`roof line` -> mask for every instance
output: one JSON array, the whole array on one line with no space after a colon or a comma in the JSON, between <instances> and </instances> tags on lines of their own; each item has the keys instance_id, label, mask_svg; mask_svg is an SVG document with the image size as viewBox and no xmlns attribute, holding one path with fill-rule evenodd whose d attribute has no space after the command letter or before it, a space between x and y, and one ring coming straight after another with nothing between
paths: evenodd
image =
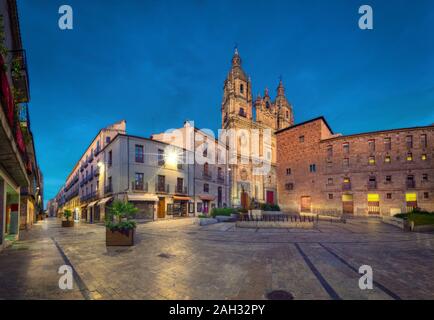
<instances>
[{"instance_id":1,"label":"roof line","mask_svg":"<svg viewBox=\"0 0 434 320\"><path fill-rule=\"evenodd\" d=\"M292 126L287 127L276 131L275 134L279 134L280 133L297 127L313 122L320 120L321 120L324 122L331 133L334 134L334 133L330 126L324 117L325 116L321 116L314 118L297 124Z\"/></svg>"}]
</instances>

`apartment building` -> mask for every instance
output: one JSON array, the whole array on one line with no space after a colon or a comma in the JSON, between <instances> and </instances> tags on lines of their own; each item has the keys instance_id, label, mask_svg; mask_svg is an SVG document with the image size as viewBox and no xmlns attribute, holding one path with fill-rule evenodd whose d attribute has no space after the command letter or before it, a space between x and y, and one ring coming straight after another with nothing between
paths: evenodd
<instances>
[{"instance_id":1,"label":"apartment building","mask_svg":"<svg viewBox=\"0 0 434 320\"><path fill-rule=\"evenodd\" d=\"M37 163L33 137L30 127L28 104L30 100L30 94L26 58L26 53L22 45L16 0L8 0L0 2L0 120L0 249L6 244L5 239L17 237L20 229L31 227L37 216L41 211L43 206L42 195L42 175Z\"/></svg>"},{"instance_id":2,"label":"apartment building","mask_svg":"<svg viewBox=\"0 0 434 320\"><path fill-rule=\"evenodd\" d=\"M387 130L349 135L334 134L324 118L320 117L276 132L278 147L277 151L280 203L281 207L286 211L359 215L393 215L400 212L407 212L416 207L434 212L434 125L400 129Z\"/></svg>"},{"instance_id":3,"label":"apartment building","mask_svg":"<svg viewBox=\"0 0 434 320\"><path fill-rule=\"evenodd\" d=\"M100 169L97 164L104 160L101 152L105 146L109 144L118 134L125 134L126 130L126 122L123 120L101 129L86 149L67 177L65 183L59 191L55 199L57 211L57 215L61 216L66 209L71 210L75 221L85 220L91 222L100 221L99 199L103 196L105 190L102 190L103 183L99 175ZM105 203L100 203L103 207Z\"/></svg>"},{"instance_id":4,"label":"apartment building","mask_svg":"<svg viewBox=\"0 0 434 320\"><path fill-rule=\"evenodd\" d=\"M187 159L193 167L193 174L194 178L192 194L194 198L194 214L208 214L214 208L230 207L230 189L231 183L230 174L228 163L228 149L225 144L216 139L212 132L196 128L193 123L186 121L183 127L158 134L153 134L150 138L186 149L190 151L191 159Z\"/></svg>"},{"instance_id":5,"label":"apartment building","mask_svg":"<svg viewBox=\"0 0 434 320\"><path fill-rule=\"evenodd\" d=\"M139 210L135 218L153 220L186 216L194 214L193 197L193 165L186 165L186 159L192 155L188 150L162 142L146 138L123 134L118 134L102 151L104 162L99 163L100 173L100 181L104 181L103 191L105 199L117 199L132 202Z\"/></svg>"}]
</instances>

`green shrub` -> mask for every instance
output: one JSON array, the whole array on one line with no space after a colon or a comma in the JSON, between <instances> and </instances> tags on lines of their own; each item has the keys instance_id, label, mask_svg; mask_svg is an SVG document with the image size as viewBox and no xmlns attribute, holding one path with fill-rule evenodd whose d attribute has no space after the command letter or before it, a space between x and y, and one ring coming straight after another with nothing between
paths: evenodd
<instances>
[{"instance_id":1,"label":"green shrub","mask_svg":"<svg viewBox=\"0 0 434 320\"><path fill-rule=\"evenodd\" d=\"M211 215L212 217L221 216L229 216L235 212L233 208L214 208L213 210L212 208Z\"/></svg>"},{"instance_id":2,"label":"green shrub","mask_svg":"<svg viewBox=\"0 0 434 320\"><path fill-rule=\"evenodd\" d=\"M237 213L243 214L244 213L248 213L248 209L246 208L238 208L237 211Z\"/></svg>"},{"instance_id":3,"label":"green shrub","mask_svg":"<svg viewBox=\"0 0 434 320\"><path fill-rule=\"evenodd\" d=\"M197 218L209 218L209 216L203 214L201 214L197 216L199 217Z\"/></svg>"},{"instance_id":4,"label":"green shrub","mask_svg":"<svg viewBox=\"0 0 434 320\"><path fill-rule=\"evenodd\" d=\"M72 214L71 210L67 210L69 209L65 210L64 211L63 215L68 222L72 216Z\"/></svg>"},{"instance_id":5,"label":"green shrub","mask_svg":"<svg viewBox=\"0 0 434 320\"><path fill-rule=\"evenodd\" d=\"M134 229L136 226L136 222L131 220L132 216L139 210L131 203L127 201L114 200L112 205L108 207L108 213L106 216L106 227L111 230L125 230Z\"/></svg>"},{"instance_id":6,"label":"green shrub","mask_svg":"<svg viewBox=\"0 0 434 320\"><path fill-rule=\"evenodd\" d=\"M280 207L276 204L273 204L263 203L260 205L260 209L264 211L280 211Z\"/></svg>"}]
</instances>

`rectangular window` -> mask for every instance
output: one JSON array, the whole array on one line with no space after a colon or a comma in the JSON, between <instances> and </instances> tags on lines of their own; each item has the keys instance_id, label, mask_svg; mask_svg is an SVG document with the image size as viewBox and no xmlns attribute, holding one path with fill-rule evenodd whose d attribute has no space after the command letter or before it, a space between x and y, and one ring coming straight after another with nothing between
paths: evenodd
<instances>
[{"instance_id":1,"label":"rectangular window","mask_svg":"<svg viewBox=\"0 0 434 320\"><path fill-rule=\"evenodd\" d=\"M316 164L311 164L309 168L310 172L312 173L316 172Z\"/></svg>"},{"instance_id":2,"label":"rectangular window","mask_svg":"<svg viewBox=\"0 0 434 320\"><path fill-rule=\"evenodd\" d=\"M300 135L302 136L299 136L299 142L302 143L304 142L304 135Z\"/></svg>"},{"instance_id":3,"label":"rectangular window","mask_svg":"<svg viewBox=\"0 0 434 320\"><path fill-rule=\"evenodd\" d=\"M421 137L421 147L423 148L427 148L427 136L426 134L422 134Z\"/></svg>"},{"instance_id":4,"label":"rectangular window","mask_svg":"<svg viewBox=\"0 0 434 320\"><path fill-rule=\"evenodd\" d=\"M134 184L135 190L144 190L144 174L142 173L135 173L135 186Z\"/></svg>"},{"instance_id":5,"label":"rectangular window","mask_svg":"<svg viewBox=\"0 0 434 320\"><path fill-rule=\"evenodd\" d=\"M344 154L348 154L349 152L349 143L347 142L345 143L343 143L343 150Z\"/></svg>"},{"instance_id":6,"label":"rectangular window","mask_svg":"<svg viewBox=\"0 0 434 320\"><path fill-rule=\"evenodd\" d=\"M407 148L412 148L413 146L413 137L411 135L407 135L409 136L406 136L406 144Z\"/></svg>"},{"instance_id":7,"label":"rectangular window","mask_svg":"<svg viewBox=\"0 0 434 320\"><path fill-rule=\"evenodd\" d=\"M207 193L209 192L209 184L204 184L203 187L203 191Z\"/></svg>"},{"instance_id":8,"label":"rectangular window","mask_svg":"<svg viewBox=\"0 0 434 320\"><path fill-rule=\"evenodd\" d=\"M106 136L106 144L109 144L111 140L112 139L108 136L107 138Z\"/></svg>"},{"instance_id":9,"label":"rectangular window","mask_svg":"<svg viewBox=\"0 0 434 320\"><path fill-rule=\"evenodd\" d=\"M135 161L139 163L143 163L144 161L144 149L143 145L135 145Z\"/></svg>"},{"instance_id":10,"label":"rectangular window","mask_svg":"<svg viewBox=\"0 0 434 320\"><path fill-rule=\"evenodd\" d=\"M426 182L427 180L428 182L428 174L423 174L422 177L422 181Z\"/></svg>"},{"instance_id":11,"label":"rectangular window","mask_svg":"<svg viewBox=\"0 0 434 320\"><path fill-rule=\"evenodd\" d=\"M428 160L427 159L427 155L426 154L422 154L421 156L421 160L424 161Z\"/></svg>"},{"instance_id":12,"label":"rectangular window","mask_svg":"<svg viewBox=\"0 0 434 320\"><path fill-rule=\"evenodd\" d=\"M286 175L291 175L291 168L287 168L286 171Z\"/></svg>"},{"instance_id":13,"label":"rectangular window","mask_svg":"<svg viewBox=\"0 0 434 320\"><path fill-rule=\"evenodd\" d=\"M370 156L368 161L369 165L375 165L376 161L375 162L375 157L374 156Z\"/></svg>"},{"instance_id":14,"label":"rectangular window","mask_svg":"<svg viewBox=\"0 0 434 320\"><path fill-rule=\"evenodd\" d=\"M108 166L111 166L112 164L112 153L111 149L108 153Z\"/></svg>"},{"instance_id":15,"label":"rectangular window","mask_svg":"<svg viewBox=\"0 0 434 320\"><path fill-rule=\"evenodd\" d=\"M387 163L391 163L391 156L385 156L384 162Z\"/></svg>"},{"instance_id":16,"label":"rectangular window","mask_svg":"<svg viewBox=\"0 0 434 320\"><path fill-rule=\"evenodd\" d=\"M413 158L412 153L407 153L406 160L410 162L411 161L413 161Z\"/></svg>"},{"instance_id":17,"label":"rectangular window","mask_svg":"<svg viewBox=\"0 0 434 320\"><path fill-rule=\"evenodd\" d=\"M423 196L424 194L424 199L428 199L429 197L429 193L428 192L424 192Z\"/></svg>"},{"instance_id":18,"label":"rectangular window","mask_svg":"<svg viewBox=\"0 0 434 320\"><path fill-rule=\"evenodd\" d=\"M343 161L343 166L345 167L349 167L349 158L344 158Z\"/></svg>"},{"instance_id":19,"label":"rectangular window","mask_svg":"<svg viewBox=\"0 0 434 320\"><path fill-rule=\"evenodd\" d=\"M333 145L332 147L331 145L327 147L327 157L330 158L333 156Z\"/></svg>"},{"instance_id":20,"label":"rectangular window","mask_svg":"<svg viewBox=\"0 0 434 320\"><path fill-rule=\"evenodd\" d=\"M333 185L333 178L328 178L327 183L329 185Z\"/></svg>"},{"instance_id":21,"label":"rectangular window","mask_svg":"<svg viewBox=\"0 0 434 320\"><path fill-rule=\"evenodd\" d=\"M376 140L372 139L368 141L368 144L370 152L374 152L375 150L375 141Z\"/></svg>"},{"instance_id":22,"label":"rectangular window","mask_svg":"<svg viewBox=\"0 0 434 320\"><path fill-rule=\"evenodd\" d=\"M386 177L386 182L389 183L392 181L392 176L388 175Z\"/></svg>"},{"instance_id":23,"label":"rectangular window","mask_svg":"<svg viewBox=\"0 0 434 320\"><path fill-rule=\"evenodd\" d=\"M285 189L288 191L293 190L293 186L294 187L293 183L286 183L285 185Z\"/></svg>"},{"instance_id":24,"label":"rectangular window","mask_svg":"<svg viewBox=\"0 0 434 320\"><path fill-rule=\"evenodd\" d=\"M386 137L385 139L384 137L384 143L385 151L390 151L391 149L391 139L390 137Z\"/></svg>"},{"instance_id":25,"label":"rectangular window","mask_svg":"<svg viewBox=\"0 0 434 320\"><path fill-rule=\"evenodd\" d=\"M198 202L197 205L197 212L202 212L202 202Z\"/></svg>"},{"instance_id":26,"label":"rectangular window","mask_svg":"<svg viewBox=\"0 0 434 320\"><path fill-rule=\"evenodd\" d=\"M157 191L160 192L165 192L165 176L163 175L158 175L157 180Z\"/></svg>"},{"instance_id":27,"label":"rectangular window","mask_svg":"<svg viewBox=\"0 0 434 320\"><path fill-rule=\"evenodd\" d=\"M177 193L183 193L184 189L183 191L184 187L184 179L182 178L177 178L177 185L176 189Z\"/></svg>"},{"instance_id":28,"label":"rectangular window","mask_svg":"<svg viewBox=\"0 0 434 320\"><path fill-rule=\"evenodd\" d=\"M333 194L328 194L328 199L331 200L333 199Z\"/></svg>"},{"instance_id":29,"label":"rectangular window","mask_svg":"<svg viewBox=\"0 0 434 320\"><path fill-rule=\"evenodd\" d=\"M165 164L164 154L164 150L162 149L158 149L158 165L161 166Z\"/></svg>"},{"instance_id":30,"label":"rectangular window","mask_svg":"<svg viewBox=\"0 0 434 320\"><path fill-rule=\"evenodd\" d=\"M391 193L387 193L386 196L387 199L392 199L392 194Z\"/></svg>"}]
</instances>

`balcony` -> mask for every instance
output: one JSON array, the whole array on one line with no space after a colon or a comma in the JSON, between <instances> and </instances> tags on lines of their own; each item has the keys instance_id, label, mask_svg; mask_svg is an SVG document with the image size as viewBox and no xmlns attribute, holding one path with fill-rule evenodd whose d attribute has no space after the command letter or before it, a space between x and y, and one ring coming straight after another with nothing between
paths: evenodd
<instances>
[{"instance_id":1,"label":"balcony","mask_svg":"<svg viewBox=\"0 0 434 320\"><path fill-rule=\"evenodd\" d=\"M170 188L169 184L156 183L155 188L155 192L162 193L168 193L170 192Z\"/></svg>"},{"instance_id":2,"label":"balcony","mask_svg":"<svg viewBox=\"0 0 434 320\"><path fill-rule=\"evenodd\" d=\"M218 176L217 178L217 182L220 183L224 183L225 180L223 176Z\"/></svg>"},{"instance_id":3,"label":"balcony","mask_svg":"<svg viewBox=\"0 0 434 320\"><path fill-rule=\"evenodd\" d=\"M406 183L406 188L408 189L412 189L416 188L416 185L414 180L407 180Z\"/></svg>"},{"instance_id":4,"label":"balcony","mask_svg":"<svg viewBox=\"0 0 434 320\"><path fill-rule=\"evenodd\" d=\"M108 185L104 187L104 193L107 194L111 193L113 192L113 188L112 185Z\"/></svg>"},{"instance_id":5,"label":"balcony","mask_svg":"<svg viewBox=\"0 0 434 320\"><path fill-rule=\"evenodd\" d=\"M180 185L176 185L175 192L177 194L188 194L188 191L187 186Z\"/></svg>"},{"instance_id":6,"label":"balcony","mask_svg":"<svg viewBox=\"0 0 434 320\"><path fill-rule=\"evenodd\" d=\"M101 151L101 149L98 145L97 147L94 151L94 156L96 157Z\"/></svg>"},{"instance_id":7,"label":"balcony","mask_svg":"<svg viewBox=\"0 0 434 320\"><path fill-rule=\"evenodd\" d=\"M133 191L142 192L148 192L148 184L147 182L143 183L132 182L132 184L131 188Z\"/></svg>"},{"instance_id":8,"label":"balcony","mask_svg":"<svg viewBox=\"0 0 434 320\"><path fill-rule=\"evenodd\" d=\"M377 185L376 181L368 181L368 182L367 186L368 190L373 190L377 189Z\"/></svg>"},{"instance_id":9,"label":"balcony","mask_svg":"<svg viewBox=\"0 0 434 320\"><path fill-rule=\"evenodd\" d=\"M28 103L30 100L29 79L28 72L26 56L26 50L14 50L10 52L12 58L11 69L11 73L13 85L16 93L15 96L15 103Z\"/></svg>"},{"instance_id":10,"label":"balcony","mask_svg":"<svg viewBox=\"0 0 434 320\"><path fill-rule=\"evenodd\" d=\"M94 191L89 194L85 195L80 198L80 200L84 202L87 201L93 200L97 197L97 193L98 192Z\"/></svg>"},{"instance_id":11,"label":"balcony","mask_svg":"<svg viewBox=\"0 0 434 320\"><path fill-rule=\"evenodd\" d=\"M204 171L203 171L202 175L204 179L209 180L213 177L212 176L211 173Z\"/></svg>"},{"instance_id":12,"label":"balcony","mask_svg":"<svg viewBox=\"0 0 434 320\"><path fill-rule=\"evenodd\" d=\"M351 183L343 183L342 186L342 191L350 191L351 189Z\"/></svg>"},{"instance_id":13,"label":"balcony","mask_svg":"<svg viewBox=\"0 0 434 320\"><path fill-rule=\"evenodd\" d=\"M100 174L100 170L98 167L94 172L94 177L98 177Z\"/></svg>"}]
</instances>

